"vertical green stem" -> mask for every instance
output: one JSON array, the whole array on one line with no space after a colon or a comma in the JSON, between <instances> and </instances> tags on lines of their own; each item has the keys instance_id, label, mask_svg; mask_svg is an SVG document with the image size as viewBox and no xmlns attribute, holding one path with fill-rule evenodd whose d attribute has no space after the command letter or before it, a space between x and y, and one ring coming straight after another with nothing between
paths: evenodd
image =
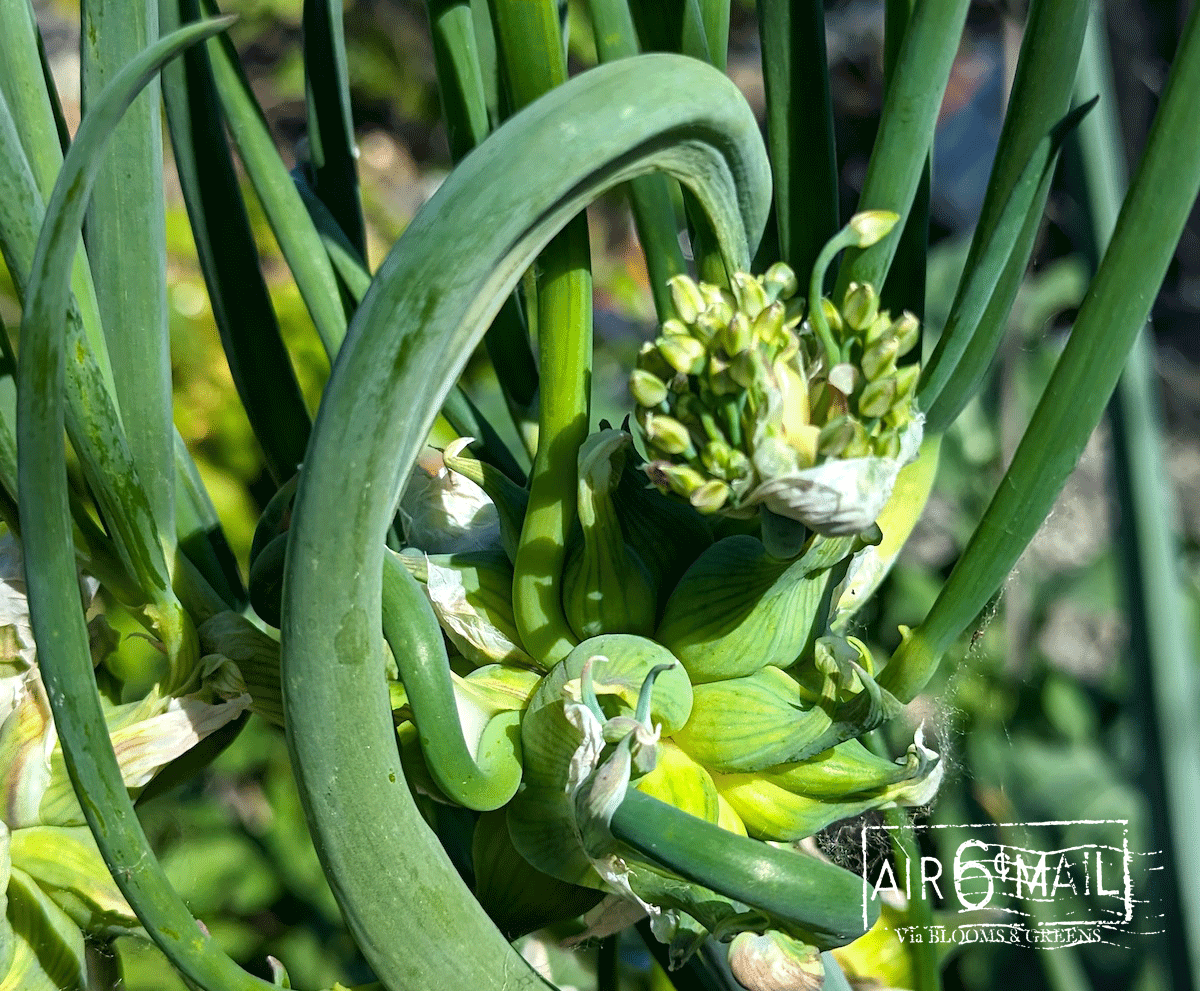
<instances>
[{"instance_id":1,"label":"vertical green stem","mask_svg":"<svg viewBox=\"0 0 1200 991\"><path fill-rule=\"evenodd\" d=\"M663 175L649 175L632 181L627 187L639 240L644 254L651 290L660 322L675 315L667 282L670 278L688 271L679 242L677 222L672 200L672 180ZM589 5L600 61L606 62L635 55L639 50L638 40L627 0L590 0Z\"/></svg>"},{"instance_id":2,"label":"vertical green stem","mask_svg":"<svg viewBox=\"0 0 1200 991\"><path fill-rule=\"evenodd\" d=\"M1164 945L1173 989L1200 988L1200 850L1196 850L1196 796L1200 794L1200 742L1196 707L1200 697L1194 639L1178 569L1177 515L1163 453L1151 338L1144 328L1134 343L1110 407L1115 445L1115 473L1122 511L1118 546L1130 619L1130 653L1135 666L1136 697L1140 700L1147 791L1152 810L1151 829L1165 863L1157 887L1163 910ZM1117 222L1125 181L1114 89L1110 76L1102 2L1093 5L1076 87L1079 95L1101 94L1099 111L1079 127L1086 194L1097 254L1107 246Z\"/></svg>"},{"instance_id":3,"label":"vertical green stem","mask_svg":"<svg viewBox=\"0 0 1200 991\"><path fill-rule=\"evenodd\" d=\"M457 162L487 136L490 128L480 35L470 3L465 0L427 0L427 5L436 70L452 160ZM510 415L520 437L531 456L536 448L536 412L534 408L538 385L538 371L532 351L525 316L515 293L507 300L485 335L485 345L503 392Z\"/></svg>"},{"instance_id":4,"label":"vertical green stem","mask_svg":"<svg viewBox=\"0 0 1200 991\"><path fill-rule=\"evenodd\" d=\"M1135 339L1146 320L1200 186L1200 128L1195 127L1195 93L1200 91L1200 10L1193 10L1184 31L1140 166L1121 209L1109 246L1083 303L1068 342L1008 470L984 516L925 620L905 639L880 677L880 684L903 701L911 700L925 685L948 647L968 626L999 587L1046 516L1101 415Z\"/></svg>"},{"instance_id":5,"label":"vertical green stem","mask_svg":"<svg viewBox=\"0 0 1200 991\"><path fill-rule=\"evenodd\" d=\"M907 923L928 934L933 923L932 906L921 885L920 852L908 810L893 807L883 814L887 823L898 877L910 877L915 883L913 897L908 898ZM936 943L928 940L913 940L905 942L913 968L914 984L913 991L940 991L941 985Z\"/></svg>"},{"instance_id":6,"label":"vertical green stem","mask_svg":"<svg viewBox=\"0 0 1200 991\"><path fill-rule=\"evenodd\" d=\"M175 542L174 441L166 286L165 213L162 180L162 143L158 79L134 102L117 129L113 146L98 175L84 233L113 373L117 401L133 461L170 565ZM157 0L86 0L81 6L81 81L84 112L117 72L159 35Z\"/></svg>"},{"instance_id":7,"label":"vertical green stem","mask_svg":"<svg viewBox=\"0 0 1200 991\"><path fill-rule=\"evenodd\" d=\"M905 30L888 89L876 139L857 210L862 211L879 209L893 211L904 217L910 212L933 139L937 116L964 25L968 4L965 0L940 0L917 4ZM841 264L834 299L842 298L851 280L883 287L902 232L897 228L886 237L866 249L849 248Z\"/></svg>"},{"instance_id":8,"label":"vertical green stem","mask_svg":"<svg viewBox=\"0 0 1200 991\"><path fill-rule=\"evenodd\" d=\"M794 269L802 281L812 269L823 245L839 231L838 179L833 120L826 51L824 10L822 3L793 3L788 0L758 0L759 18L767 108L767 129L774 183L775 209L781 259Z\"/></svg>"},{"instance_id":9,"label":"vertical green stem","mask_svg":"<svg viewBox=\"0 0 1200 991\"><path fill-rule=\"evenodd\" d=\"M360 257L366 262L365 230L359 191L343 24L343 6L341 0L306 0L303 11L304 58L308 107L308 131L316 194L327 207Z\"/></svg>"},{"instance_id":10,"label":"vertical green stem","mask_svg":"<svg viewBox=\"0 0 1200 991\"><path fill-rule=\"evenodd\" d=\"M515 621L526 651L542 663L551 664L563 658L577 642L562 611L560 583L567 545L577 514L576 497L579 451L589 431L592 352L592 319L590 253L586 216L582 214L567 225L538 257L537 282L540 390L538 446L530 478L530 497L514 566L513 596ZM493 0L493 15L509 95L515 110L525 106L567 78L556 4L547 0Z\"/></svg>"}]
</instances>

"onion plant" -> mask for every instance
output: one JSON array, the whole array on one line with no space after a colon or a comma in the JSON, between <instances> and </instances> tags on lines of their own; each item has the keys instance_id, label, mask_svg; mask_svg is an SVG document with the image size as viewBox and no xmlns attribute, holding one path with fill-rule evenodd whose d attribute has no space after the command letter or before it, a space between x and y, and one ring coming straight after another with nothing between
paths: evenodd
<instances>
[{"instance_id":1,"label":"onion plant","mask_svg":"<svg viewBox=\"0 0 1200 991\"><path fill-rule=\"evenodd\" d=\"M1002 483L928 615L885 660L849 633L855 611L875 593L921 512L934 479L940 439L984 381L1030 255L1060 148L1092 103L1071 103L1089 3L1032 0L1008 111L970 255L945 328L923 334L930 142L967 13L967 0L886 3L887 93L857 211L840 219L822 5L758 0L767 111L765 133L724 71L730 16L728 0L588 0L600 64L569 78L561 7L553 0L428 0L434 57L454 168L373 272L366 257L340 2L305 0L303 16L308 128L305 157L290 171L276 150L213 0L82 0L83 123L69 135L27 0L0 1L0 248L23 307L19 333L5 334L0 422L4 795L1 973L9 986L99 988L113 978L96 946L122 932L144 931L191 984L213 991L267 987L221 952L169 884L139 826L132 802L147 786L193 775L238 731L247 709L284 729L314 844L350 931L383 988L541 988L509 940L563 919L600 940L639 922L689 986L844 987L833 951L865 933L860 878L799 848L802 840L843 817L930 802L943 768L919 731L904 754L879 753L865 743L926 686L943 656L995 593L1037 529L1098 421L1158 290L1200 183L1200 135L1191 105L1200 86L1200 12L1190 17L1151 134L1059 363ZM171 422L159 92L179 179L229 367L276 486L246 562L231 560L217 515ZM629 195L659 322L630 372L630 417L617 426L591 416L592 284L585 207L614 188ZM237 152L332 365L314 422L303 402L259 266L232 152ZM85 612L97 588L138 618L165 660L151 696L131 702L93 668L113 647L102 617ZM458 378L481 343L501 384L503 423L489 421ZM438 825L445 807L463 808L474 826L469 849ZM917 965L921 987L937 986L936 965Z\"/></svg>"}]
</instances>

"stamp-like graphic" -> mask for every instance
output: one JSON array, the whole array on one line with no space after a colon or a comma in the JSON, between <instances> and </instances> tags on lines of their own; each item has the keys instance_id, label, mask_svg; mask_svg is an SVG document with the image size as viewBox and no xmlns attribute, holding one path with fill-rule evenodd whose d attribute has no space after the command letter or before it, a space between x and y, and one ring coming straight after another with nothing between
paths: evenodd
<instances>
[{"instance_id":1,"label":"stamp-like graphic","mask_svg":"<svg viewBox=\"0 0 1200 991\"><path fill-rule=\"evenodd\" d=\"M1098 942L1127 945L1128 934L1151 934L1161 929L1161 912L1151 905L1145 892L1149 871L1162 870L1159 853L1139 853L1130 848L1128 820L1070 820L998 825L914 825L916 833L931 833L937 853L912 861L900 877L891 857L863 868L863 919L867 925L872 906L888 899L924 899L937 908L935 925L895 927L900 941L965 944L993 942L1055 948ZM894 826L865 823L862 832L863 865L868 865L868 850ZM957 842L945 842L935 831L955 829ZM984 839L999 830L1003 840Z\"/></svg>"}]
</instances>

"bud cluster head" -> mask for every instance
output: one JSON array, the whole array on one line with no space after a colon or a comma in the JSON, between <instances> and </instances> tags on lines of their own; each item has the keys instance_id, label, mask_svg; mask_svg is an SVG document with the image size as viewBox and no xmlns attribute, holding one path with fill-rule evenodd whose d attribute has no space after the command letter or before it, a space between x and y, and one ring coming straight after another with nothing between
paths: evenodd
<instances>
[{"instance_id":1,"label":"bud cluster head","mask_svg":"<svg viewBox=\"0 0 1200 991\"><path fill-rule=\"evenodd\" d=\"M727 289L676 275L669 283L676 316L663 322L658 337L643 344L629 382L649 460L645 470L655 486L685 499L702 512L749 517L762 499L755 496L760 487L834 460L900 457L902 432L915 415L914 395L920 367L896 364L919 341L920 321L907 311L896 318L880 307L877 289L866 283L852 283L839 304L825 298L816 301L836 343L839 360L832 367L797 291L799 283L791 267L778 262L760 276L735 272Z\"/></svg>"}]
</instances>

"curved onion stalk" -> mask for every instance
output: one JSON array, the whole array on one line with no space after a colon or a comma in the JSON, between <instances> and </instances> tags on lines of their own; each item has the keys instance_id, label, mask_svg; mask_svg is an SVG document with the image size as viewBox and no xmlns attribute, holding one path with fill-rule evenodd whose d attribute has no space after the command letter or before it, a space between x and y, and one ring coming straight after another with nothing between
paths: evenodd
<instances>
[{"instance_id":1,"label":"curved onion stalk","mask_svg":"<svg viewBox=\"0 0 1200 991\"><path fill-rule=\"evenodd\" d=\"M530 987L536 982L476 904L417 811L403 777L384 680L380 611L384 540L402 483L407 478L433 417L493 315L537 254L588 202L615 185L659 167L694 189L710 213L731 266L744 269L769 211L769 168L754 117L733 84L709 67L675 56L653 55L603 65L555 89L501 127L460 164L414 220L384 263L353 321L322 404L297 495L283 602L283 688L290 747L309 821L347 922L377 975L391 987L437 986L444 978L448 919L474 952L455 961L455 982L483 988Z\"/></svg>"},{"instance_id":2,"label":"curved onion stalk","mask_svg":"<svg viewBox=\"0 0 1200 991\"><path fill-rule=\"evenodd\" d=\"M72 259L103 146L126 107L169 57L227 27L229 19L194 24L159 41L129 63L88 111L54 187L34 261L23 322L18 395L20 506L27 565L27 590L42 674L69 772L79 790L84 812L100 849L122 892L164 952L187 978L210 991L248 991L272 986L246 974L210 942L166 879L137 821L110 743L93 678L86 626L80 609L63 447L64 324Z\"/></svg>"},{"instance_id":3,"label":"curved onion stalk","mask_svg":"<svg viewBox=\"0 0 1200 991\"><path fill-rule=\"evenodd\" d=\"M482 735L476 755L471 752L458 719L447 657L437 618L424 591L390 550L385 557L383 585L383 630L392 649L413 713L430 773L445 795L468 808L486 812L501 807L513 797L521 780L518 711L494 718Z\"/></svg>"}]
</instances>

